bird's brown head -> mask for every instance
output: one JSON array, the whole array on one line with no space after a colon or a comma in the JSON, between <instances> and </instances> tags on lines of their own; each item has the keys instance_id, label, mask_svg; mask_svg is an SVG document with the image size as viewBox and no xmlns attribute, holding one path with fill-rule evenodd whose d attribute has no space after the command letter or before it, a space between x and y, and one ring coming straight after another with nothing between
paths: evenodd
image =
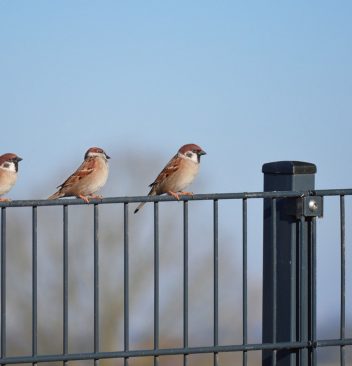
<instances>
[{"instance_id":1,"label":"bird's brown head","mask_svg":"<svg viewBox=\"0 0 352 366\"><path fill-rule=\"evenodd\" d=\"M0 166L6 169L18 171L18 163L22 160L24 160L22 158L13 153L7 153L0 156Z\"/></svg>"},{"instance_id":2,"label":"bird's brown head","mask_svg":"<svg viewBox=\"0 0 352 366\"><path fill-rule=\"evenodd\" d=\"M90 147L85 154L84 159L90 158L91 157L100 156L105 158L106 159L110 159L110 156L107 155L104 150L98 147Z\"/></svg>"},{"instance_id":3,"label":"bird's brown head","mask_svg":"<svg viewBox=\"0 0 352 366\"><path fill-rule=\"evenodd\" d=\"M195 144L185 144L187 145L183 145L179 150L178 153L183 155L186 157L199 163L200 162L200 158L201 156L206 154L206 152L199 146Z\"/></svg>"}]
</instances>

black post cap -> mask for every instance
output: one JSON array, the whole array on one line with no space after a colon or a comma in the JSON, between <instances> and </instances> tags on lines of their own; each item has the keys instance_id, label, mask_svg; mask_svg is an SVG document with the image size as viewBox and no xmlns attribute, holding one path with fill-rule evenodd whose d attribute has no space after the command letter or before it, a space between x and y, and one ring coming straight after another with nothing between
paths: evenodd
<instances>
[{"instance_id":1,"label":"black post cap","mask_svg":"<svg viewBox=\"0 0 352 366\"><path fill-rule=\"evenodd\" d=\"M317 171L316 165L311 163L298 161L280 161L276 162L265 163L262 167L262 172L265 174L293 175L298 174L315 174Z\"/></svg>"}]
</instances>

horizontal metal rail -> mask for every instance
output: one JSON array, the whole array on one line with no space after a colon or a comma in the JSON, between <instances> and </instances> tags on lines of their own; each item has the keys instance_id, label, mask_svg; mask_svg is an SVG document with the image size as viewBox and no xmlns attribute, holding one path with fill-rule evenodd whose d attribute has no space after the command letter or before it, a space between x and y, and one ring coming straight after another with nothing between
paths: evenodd
<instances>
[{"instance_id":1,"label":"horizontal metal rail","mask_svg":"<svg viewBox=\"0 0 352 366\"><path fill-rule=\"evenodd\" d=\"M250 344L242 345L233 345L194 347L180 348L168 348L137 350L109 352L58 354L48 355L8 357L0 359L0 364L32 363L62 361L91 360L114 358L123 358L156 356L181 355L211 353L234 352L266 350L274 350L325 347L344 345L352 345L352 338L346 338L342 340L335 339L318 341L313 344L312 342L290 342Z\"/></svg>"},{"instance_id":2,"label":"horizontal metal rail","mask_svg":"<svg viewBox=\"0 0 352 366\"><path fill-rule=\"evenodd\" d=\"M330 190L298 191L285 191L263 192L221 193L197 194L191 196L180 196L180 201L216 200L239 199L272 198L290 198L312 196L331 196L352 195L352 189L332 189ZM79 205L87 205L84 201L80 199L73 198L65 199L49 200L45 199L33 200L17 200L6 202L0 202L0 207L17 207L50 206ZM175 198L167 195L161 196L132 196L110 197L99 199L91 199L89 204L103 204L126 203L152 202L177 201Z\"/></svg>"}]
</instances>

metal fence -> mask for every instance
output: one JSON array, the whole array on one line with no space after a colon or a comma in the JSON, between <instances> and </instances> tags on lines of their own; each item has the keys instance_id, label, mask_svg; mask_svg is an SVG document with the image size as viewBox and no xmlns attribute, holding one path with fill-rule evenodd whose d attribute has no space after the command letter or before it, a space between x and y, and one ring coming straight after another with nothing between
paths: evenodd
<instances>
[{"instance_id":1,"label":"metal fence","mask_svg":"<svg viewBox=\"0 0 352 366\"><path fill-rule=\"evenodd\" d=\"M97 364L104 359L121 359L127 366L131 358L152 357L157 366L161 356L176 355L183 357L183 364L188 365L190 355L205 353L213 355L213 365L219 365L219 354L226 352L242 352L242 365L249 365L248 353L256 350L262 352L262 365L317 365L317 349L321 347L338 346L340 350L340 365L347 365L345 347L352 345L352 339L346 337L346 281L345 196L352 196L352 189L342 190L314 190L315 165L293 161L264 164L264 192L211 194L198 194L191 197L182 197L183 215L183 346L176 348L160 348L159 319L159 205L174 199L167 196L151 197L127 197L105 198L100 201L92 200L94 208L94 315L92 321L94 325L94 346L90 353L70 353L68 331L68 227L70 206L83 204L81 200L71 199L50 201L44 200L30 200L1 203L1 270L0 274L1 294L1 344L0 364L36 364L41 362L90 360ZM6 348L6 324L8 312L6 305L6 289L7 210L11 207L32 207L32 354L20 356L8 356ZM38 353L38 306L37 302L38 264L37 250L38 232L38 208L44 206L62 206L63 228L63 296L62 353L46 355ZM123 204L124 246L124 347L121 351L105 352L100 349L101 327L99 305L99 206L112 204ZM151 349L136 350L130 348L129 259L129 223L133 204L141 201L153 202L154 242L154 286L150 289L154 295L153 345ZM191 347L189 343L189 255L188 250L189 220L188 213L190 204L198 200L213 201L213 342L207 346ZM218 261L219 237L218 229L219 225L218 207L221 200L242 200L242 340L241 344L223 345L219 342L219 265ZM341 250L340 317L340 335L335 339L317 339L316 311L317 307L316 238L316 218L323 215L323 200L324 196L338 196L340 204L340 246ZM262 200L264 209L263 262L263 343L248 343L248 291L247 226L248 217L247 202L253 199Z\"/></svg>"}]
</instances>

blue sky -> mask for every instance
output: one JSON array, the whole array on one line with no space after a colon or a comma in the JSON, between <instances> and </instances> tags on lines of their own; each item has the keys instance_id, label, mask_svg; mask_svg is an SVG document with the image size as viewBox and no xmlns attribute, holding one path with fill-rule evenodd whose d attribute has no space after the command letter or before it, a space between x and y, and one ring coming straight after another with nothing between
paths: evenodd
<instances>
[{"instance_id":1,"label":"blue sky","mask_svg":"<svg viewBox=\"0 0 352 366\"><path fill-rule=\"evenodd\" d=\"M202 192L234 192L263 190L261 164L278 160L302 160L317 164L316 188L351 188L352 54L352 3L348 1L287 1L283 2L265 1L174 1L33 1L1 0L0 5L0 87L1 153L14 152L22 156L19 181L10 195L14 199L47 197L60 182L79 165L87 148L91 146L102 146L113 159L119 154L157 155L165 164L183 143L196 142L208 153L203 159L201 172ZM141 187L139 192L124 191L119 185L105 187L109 195L144 194L148 183L155 177L156 170ZM327 254L325 260L328 265L331 257ZM192 191L199 192L196 182ZM327 275L326 281L336 281ZM131 171L141 168L133 165Z\"/></svg>"},{"instance_id":2,"label":"blue sky","mask_svg":"<svg viewBox=\"0 0 352 366\"><path fill-rule=\"evenodd\" d=\"M2 133L2 152L13 151L23 157L20 179L12 194L14 198L29 198L32 186L40 184L45 198L53 189L46 187L48 175L60 176L57 170L67 166L68 171L77 168L87 147L96 145L105 148L110 155L132 149L142 154L157 153L166 161L184 143L195 142L209 152L202 167L205 175L213 178L205 186L206 192L262 190L261 166L264 162L279 160L304 160L318 164L317 187L322 188L350 186L352 179L349 167L352 98L351 47L352 26L349 15L352 9L350 2L269 2L197 1L193 2L45 1L26 2L16 1L0 1L1 82L0 86ZM116 196L125 194L117 189Z\"/></svg>"}]
</instances>

